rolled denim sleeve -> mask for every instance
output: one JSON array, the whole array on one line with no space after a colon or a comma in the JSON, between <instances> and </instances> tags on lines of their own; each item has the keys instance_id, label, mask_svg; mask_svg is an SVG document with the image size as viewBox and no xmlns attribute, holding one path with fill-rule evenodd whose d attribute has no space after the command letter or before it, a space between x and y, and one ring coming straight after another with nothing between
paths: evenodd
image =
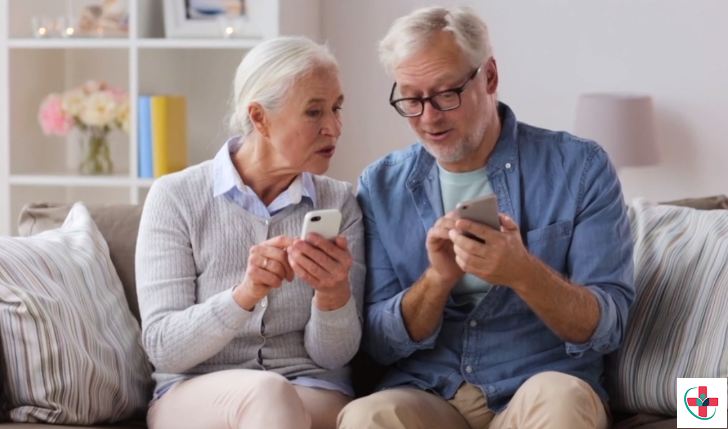
<instances>
[{"instance_id":1,"label":"rolled denim sleeve","mask_svg":"<svg viewBox=\"0 0 728 429\"><path fill-rule=\"evenodd\" d=\"M366 272L364 308L365 318L362 346L379 364L388 365L408 356L417 350L433 348L442 324L442 319L436 331L428 338L418 342L412 340L405 326L401 308L403 298L411 285L403 286L396 275L386 250L381 241L365 175L359 179L357 197L362 210L364 221L367 268Z\"/></svg>"},{"instance_id":2,"label":"rolled denim sleeve","mask_svg":"<svg viewBox=\"0 0 728 429\"><path fill-rule=\"evenodd\" d=\"M605 355L620 347L624 337L629 310L635 298L633 253L634 249L630 223L619 180L614 167L603 149L595 145L586 162L582 174L579 201L575 222L571 248L568 258L568 268L572 282L584 286L593 293L597 300L600 312L600 320L589 341L582 344L565 343L568 355L579 357L590 348Z\"/></svg>"}]
</instances>

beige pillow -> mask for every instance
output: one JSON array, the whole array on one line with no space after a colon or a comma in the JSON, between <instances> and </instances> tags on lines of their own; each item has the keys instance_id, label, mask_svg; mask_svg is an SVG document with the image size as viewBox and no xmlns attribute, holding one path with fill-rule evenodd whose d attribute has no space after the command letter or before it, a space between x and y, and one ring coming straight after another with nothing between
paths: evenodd
<instances>
[{"instance_id":1,"label":"beige pillow","mask_svg":"<svg viewBox=\"0 0 728 429\"><path fill-rule=\"evenodd\" d=\"M124 292L131 311L135 318L140 321L136 289L134 256L139 224L143 205L121 204L111 205L88 205L87 208L94 222L103 236L109 248L111 259L124 288ZM37 203L25 206L21 212L18 229L21 236L30 236L51 229L60 227L68 215L72 205L62 204Z\"/></svg>"},{"instance_id":2,"label":"beige pillow","mask_svg":"<svg viewBox=\"0 0 728 429\"><path fill-rule=\"evenodd\" d=\"M144 412L151 395L151 366L142 347L140 328L128 308L121 283L111 261L107 245L85 207L81 203L74 205L62 227L27 237L0 237L0 336L2 340L2 357L5 364L5 390L9 417L16 422L86 425L122 421Z\"/></svg>"},{"instance_id":3,"label":"beige pillow","mask_svg":"<svg viewBox=\"0 0 728 429\"><path fill-rule=\"evenodd\" d=\"M657 205L638 198L629 209L634 242L636 300L631 308L625 338L619 351L610 357L608 381L613 409L627 412L675 416L677 411L676 395L676 378L723 378L728 377L728 310L728 210L703 210L667 205Z\"/></svg>"}]
</instances>

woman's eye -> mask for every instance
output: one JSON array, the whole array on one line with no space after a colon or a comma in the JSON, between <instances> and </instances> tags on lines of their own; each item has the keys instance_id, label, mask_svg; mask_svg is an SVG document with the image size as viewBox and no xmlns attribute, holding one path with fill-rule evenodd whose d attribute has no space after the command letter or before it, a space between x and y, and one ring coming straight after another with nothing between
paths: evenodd
<instances>
[{"instance_id":1,"label":"woman's eye","mask_svg":"<svg viewBox=\"0 0 728 429\"><path fill-rule=\"evenodd\" d=\"M310 110L305 113L310 117L319 117L322 113L322 111L320 110Z\"/></svg>"},{"instance_id":2,"label":"woman's eye","mask_svg":"<svg viewBox=\"0 0 728 429\"><path fill-rule=\"evenodd\" d=\"M334 107L333 110L336 114L339 114L341 112L342 108L341 106L336 106L338 107Z\"/></svg>"}]
</instances>

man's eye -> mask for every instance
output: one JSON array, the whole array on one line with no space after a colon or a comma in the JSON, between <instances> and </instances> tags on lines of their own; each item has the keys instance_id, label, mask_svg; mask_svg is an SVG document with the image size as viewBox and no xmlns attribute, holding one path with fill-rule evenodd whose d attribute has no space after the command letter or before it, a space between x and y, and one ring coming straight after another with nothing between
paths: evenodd
<instances>
[{"instance_id":1,"label":"man's eye","mask_svg":"<svg viewBox=\"0 0 728 429\"><path fill-rule=\"evenodd\" d=\"M310 117L317 117L321 116L322 112L321 110L310 110L305 113Z\"/></svg>"},{"instance_id":2,"label":"man's eye","mask_svg":"<svg viewBox=\"0 0 728 429\"><path fill-rule=\"evenodd\" d=\"M453 100L457 98L457 94L454 92L450 92L445 92L437 95L437 97L441 99L441 100L448 101Z\"/></svg>"}]
</instances>

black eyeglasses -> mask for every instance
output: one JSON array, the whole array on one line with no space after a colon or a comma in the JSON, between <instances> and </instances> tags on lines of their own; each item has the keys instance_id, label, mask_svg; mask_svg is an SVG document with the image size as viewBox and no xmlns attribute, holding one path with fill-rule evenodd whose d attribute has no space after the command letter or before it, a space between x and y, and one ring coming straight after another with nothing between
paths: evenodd
<instances>
[{"instance_id":1,"label":"black eyeglasses","mask_svg":"<svg viewBox=\"0 0 728 429\"><path fill-rule=\"evenodd\" d=\"M458 87L445 90L434 94L428 97L407 98L403 98L392 100L397 85L395 81L390 94L389 102L397 111L401 115L405 117L416 117L423 114L425 102L429 101L434 108L441 111L448 111L456 109L461 106L461 94L464 90L467 84L475 78L482 68L482 66L474 70L463 84Z\"/></svg>"}]
</instances>

